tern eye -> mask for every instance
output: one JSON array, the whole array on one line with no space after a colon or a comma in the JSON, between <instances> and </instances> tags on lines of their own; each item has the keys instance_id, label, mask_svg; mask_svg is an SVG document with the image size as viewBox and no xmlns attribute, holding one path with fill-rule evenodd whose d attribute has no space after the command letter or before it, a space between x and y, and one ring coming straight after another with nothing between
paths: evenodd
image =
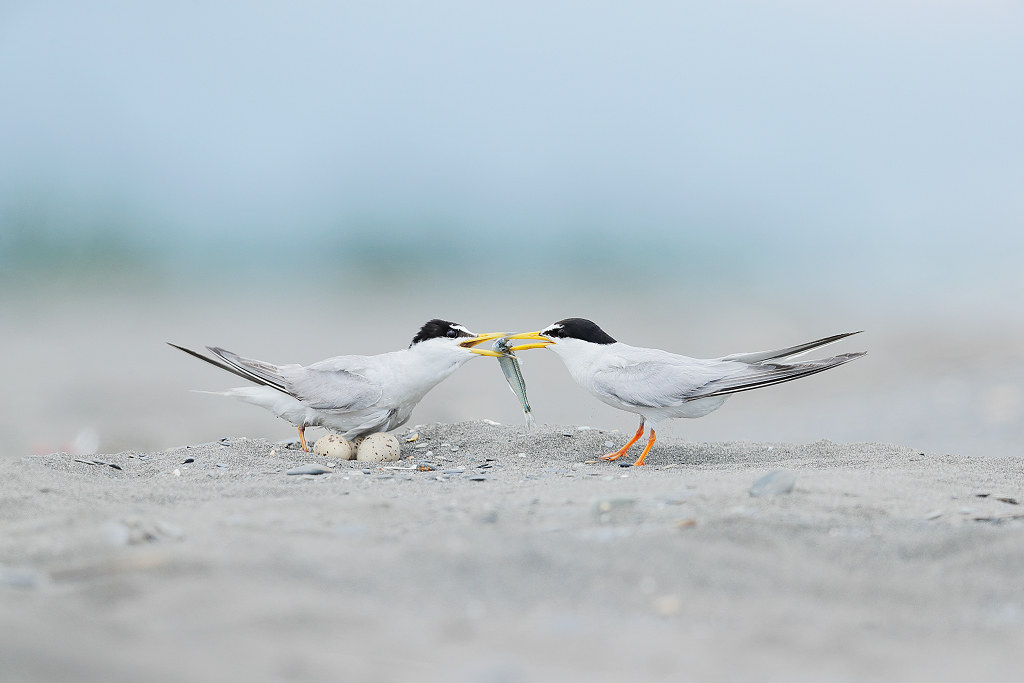
<instances>
[{"instance_id":1,"label":"tern eye","mask_svg":"<svg viewBox=\"0 0 1024 683\"><path fill-rule=\"evenodd\" d=\"M454 329L449 329L446 334L446 336L450 338L454 338L458 337L458 332Z\"/></svg>"}]
</instances>

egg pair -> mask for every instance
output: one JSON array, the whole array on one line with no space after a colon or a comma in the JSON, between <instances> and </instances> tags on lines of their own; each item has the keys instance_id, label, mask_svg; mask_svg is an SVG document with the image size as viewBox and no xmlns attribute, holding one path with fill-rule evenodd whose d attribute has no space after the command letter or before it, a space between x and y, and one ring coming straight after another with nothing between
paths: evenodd
<instances>
[{"instance_id":1,"label":"egg pair","mask_svg":"<svg viewBox=\"0 0 1024 683\"><path fill-rule=\"evenodd\" d=\"M348 440L337 434L328 434L315 442L313 449L315 454L340 460L355 460L369 462L396 461L401 458L399 440L391 434L382 432L371 434L363 438L359 438L354 442Z\"/></svg>"}]
</instances>

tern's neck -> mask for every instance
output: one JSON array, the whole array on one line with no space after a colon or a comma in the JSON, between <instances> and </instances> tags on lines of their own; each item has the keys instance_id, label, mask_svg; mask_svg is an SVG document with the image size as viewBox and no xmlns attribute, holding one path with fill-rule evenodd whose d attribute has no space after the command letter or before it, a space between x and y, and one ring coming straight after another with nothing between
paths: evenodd
<instances>
[{"instance_id":1,"label":"tern's neck","mask_svg":"<svg viewBox=\"0 0 1024 683\"><path fill-rule=\"evenodd\" d=\"M560 340L549 348L559 356L568 370L579 383L582 378L592 375L594 367L605 362L610 354L614 354L615 350L621 345L617 342L613 344L597 344L569 338Z\"/></svg>"},{"instance_id":2,"label":"tern's neck","mask_svg":"<svg viewBox=\"0 0 1024 683\"><path fill-rule=\"evenodd\" d=\"M421 342L404 351L395 352L401 356L399 361L400 375L396 380L406 385L412 393L423 395L431 388L452 374L473 356L459 349L425 342Z\"/></svg>"}]
</instances>

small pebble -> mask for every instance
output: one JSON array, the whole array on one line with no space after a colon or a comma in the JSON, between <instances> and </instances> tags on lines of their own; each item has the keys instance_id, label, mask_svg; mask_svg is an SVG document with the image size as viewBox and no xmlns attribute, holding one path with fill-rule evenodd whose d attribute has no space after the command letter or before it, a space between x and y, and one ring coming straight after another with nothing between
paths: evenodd
<instances>
[{"instance_id":1,"label":"small pebble","mask_svg":"<svg viewBox=\"0 0 1024 683\"><path fill-rule=\"evenodd\" d=\"M331 469L315 464L307 464L287 470L284 474L289 475L318 475L332 472Z\"/></svg>"},{"instance_id":2,"label":"small pebble","mask_svg":"<svg viewBox=\"0 0 1024 683\"><path fill-rule=\"evenodd\" d=\"M471 481L487 481L489 477L481 475L476 475L478 476L473 476L468 479Z\"/></svg>"},{"instance_id":3,"label":"small pebble","mask_svg":"<svg viewBox=\"0 0 1024 683\"><path fill-rule=\"evenodd\" d=\"M10 568L5 568L0 565L0 585L23 589L36 588L41 582L40 576L30 569Z\"/></svg>"},{"instance_id":4,"label":"small pebble","mask_svg":"<svg viewBox=\"0 0 1024 683\"><path fill-rule=\"evenodd\" d=\"M652 607L656 614L663 617L670 617L679 613L682 606L682 602L678 595L663 595L654 599L652 603Z\"/></svg>"},{"instance_id":5,"label":"small pebble","mask_svg":"<svg viewBox=\"0 0 1024 683\"><path fill-rule=\"evenodd\" d=\"M633 498L608 498L591 501L591 513L601 524L630 522L639 520L639 514L636 509L637 499Z\"/></svg>"},{"instance_id":6,"label":"small pebble","mask_svg":"<svg viewBox=\"0 0 1024 683\"><path fill-rule=\"evenodd\" d=\"M793 490L797 476L793 472L786 470L779 470L763 476L755 481L749 492L750 497L762 497L788 494Z\"/></svg>"},{"instance_id":7,"label":"small pebble","mask_svg":"<svg viewBox=\"0 0 1024 683\"><path fill-rule=\"evenodd\" d=\"M184 459L181 464L187 464L195 462L195 459L192 457L187 457L189 458Z\"/></svg>"},{"instance_id":8,"label":"small pebble","mask_svg":"<svg viewBox=\"0 0 1024 683\"><path fill-rule=\"evenodd\" d=\"M605 441L604 444L604 446L608 448L612 448L614 444L613 443L612 441Z\"/></svg>"},{"instance_id":9,"label":"small pebble","mask_svg":"<svg viewBox=\"0 0 1024 683\"><path fill-rule=\"evenodd\" d=\"M450 475L457 474L461 474L465 471L464 468L452 468L443 470L442 474Z\"/></svg>"}]
</instances>

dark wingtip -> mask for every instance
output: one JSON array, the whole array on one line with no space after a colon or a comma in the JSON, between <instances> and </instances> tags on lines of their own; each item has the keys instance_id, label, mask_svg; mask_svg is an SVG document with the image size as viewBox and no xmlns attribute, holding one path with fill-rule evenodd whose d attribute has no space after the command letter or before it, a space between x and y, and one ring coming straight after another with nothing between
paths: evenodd
<instances>
[{"instance_id":1,"label":"dark wingtip","mask_svg":"<svg viewBox=\"0 0 1024 683\"><path fill-rule=\"evenodd\" d=\"M182 346L167 341L167 344L184 352L196 358L212 365L226 371L248 380L260 383L252 377L246 375L233 368L227 364L204 355L200 353Z\"/></svg>"},{"instance_id":2,"label":"dark wingtip","mask_svg":"<svg viewBox=\"0 0 1024 683\"><path fill-rule=\"evenodd\" d=\"M166 342L168 345L173 347L195 357L204 360L220 367L220 365L203 355L197 352L182 346L175 344L171 342Z\"/></svg>"}]
</instances>

